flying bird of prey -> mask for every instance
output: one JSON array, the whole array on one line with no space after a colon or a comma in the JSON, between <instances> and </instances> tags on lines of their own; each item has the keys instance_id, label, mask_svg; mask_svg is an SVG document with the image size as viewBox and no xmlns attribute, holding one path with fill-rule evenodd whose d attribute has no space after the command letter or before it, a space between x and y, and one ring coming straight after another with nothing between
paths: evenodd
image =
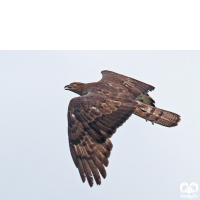
<instances>
[{"instance_id":1,"label":"flying bird of prey","mask_svg":"<svg viewBox=\"0 0 200 200\"><path fill-rule=\"evenodd\" d=\"M101 179L100 174L106 179L106 173L105 166L108 167L108 160L113 146L110 139L117 129L119 127L133 114L155 123L168 127L176 126L180 120L180 115L154 107L155 102L148 94L148 92L154 90L153 86L129 77L110 71L105 70L101 72L103 76L100 81L92 83L86 83L74 82L64 87L65 90L69 90L80 95L80 97L75 97L70 101L68 109L68 131L70 151L74 162L79 171L82 181L85 182L86 178L90 186L93 187L93 176L97 185L101 185Z\"/></svg>"}]
</instances>

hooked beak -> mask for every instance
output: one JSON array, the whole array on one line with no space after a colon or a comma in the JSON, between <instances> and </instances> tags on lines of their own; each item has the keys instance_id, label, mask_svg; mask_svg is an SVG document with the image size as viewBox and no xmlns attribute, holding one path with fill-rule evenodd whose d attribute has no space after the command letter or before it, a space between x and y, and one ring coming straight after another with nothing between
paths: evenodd
<instances>
[{"instance_id":1,"label":"hooked beak","mask_svg":"<svg viewBox=\"0 0 200 200\"><path fill-rule=\"evenodd\" d=\"M71 87L68 85L67 84L64 88L65 90L69 90Z\"/></svg>"}]
</instances>

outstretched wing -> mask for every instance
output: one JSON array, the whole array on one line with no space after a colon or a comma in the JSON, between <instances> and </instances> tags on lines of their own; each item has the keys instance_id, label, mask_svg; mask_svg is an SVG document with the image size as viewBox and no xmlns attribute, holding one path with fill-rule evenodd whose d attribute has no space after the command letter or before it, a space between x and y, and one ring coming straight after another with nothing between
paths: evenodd
<instances>
[{"instance_id":1,"label":"outstretched wing","mask_svg":"<svg viewBox=\"0 0 200 200\"><path fill-rule=\"evenodd\" d=\"M93 176L97 184L101 184L101 179L99 173L99 171L103 178L107 177L106 176L106 171L104 166L108 166L108 159L110 155L112 148L112 144L109 138L115 133L116 129L124 123L131 115L134 111L135 107L135 103L131 100L127 100L126 102L115 101L104 96L96 94L90 93L90 94L72 99L70 102L68 110L68 124L69 144L72 157L75 164L78 169L83 182L87 179L90 186L92 187L93 183Z\"/></svg>"},{"instance_id":2,"label":"outstretched wing","mask_svg":"<svg viewBox=\"0 0 200 200\"><path fill-rule=\"evenodd\" d=\"M110 71L106 70L105 70L101 72L103 76L101 80L100 81L108 83L110 82L114 82L119 84L121 86L128 89L128 91L136 97L136 98L143 94L145 94L155 89L155 87L151 85L145 83L135 79Z\"/></svg>"}]
</instances>

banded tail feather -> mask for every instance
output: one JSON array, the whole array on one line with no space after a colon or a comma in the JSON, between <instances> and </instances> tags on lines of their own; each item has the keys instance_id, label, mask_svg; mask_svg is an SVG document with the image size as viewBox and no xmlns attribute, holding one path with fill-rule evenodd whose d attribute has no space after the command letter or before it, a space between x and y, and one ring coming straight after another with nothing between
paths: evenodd
<instances>
[{"instance_id":1,"label":"banded tail feather","mask_svg":"<svg viewBox=\"0 0 200 200\"><path fill-rule=\"evenodd\" d=\"M180 121L180 117L178 114L168 111L154 107L153 107L149 105L144 104L138 101L135 102L137 102L137 106L134 112L137 116L141 117L154 123L155 123L168 127L172 127L177 126L179 121Z\"/></svg>"}]
</instances>

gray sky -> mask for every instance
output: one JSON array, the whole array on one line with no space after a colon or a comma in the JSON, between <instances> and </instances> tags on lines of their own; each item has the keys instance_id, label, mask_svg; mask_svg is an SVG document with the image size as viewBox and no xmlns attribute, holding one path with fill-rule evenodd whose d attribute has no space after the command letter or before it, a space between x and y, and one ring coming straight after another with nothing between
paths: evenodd
<instances>
[{"instance_id":1,"label":"gray sky","mask_svg":"<svg viewBox=\"0 0 200 200\"><path fill-rule=\"evenodd\" d=\"M200 185L200 146L200 121L199 102L200 94L199 90L200 82L200 51L0 51L0 91L1 95L0 102L1 107L0 118L0 200L54 200L101 199L130 200L135 199L142 200L151 199L174 200L181 199L180 185L183 181L189 183L194 182ZM64 85L77 81L86 83L101 80L101 71L106 69L117 72L137 79L152 85L156 88L150 95L154 98L157 107L177 113L181 115L181 121L177 127L169 128L147 122L143 119L133 115L112 137L113 148L107 169L107 177L100 186L89 187L88 183L82 183L79 173L72 160L68 146L67 123L67 109L70 99L78 95L63 89Z\"/></svg>"}]
</instances>

